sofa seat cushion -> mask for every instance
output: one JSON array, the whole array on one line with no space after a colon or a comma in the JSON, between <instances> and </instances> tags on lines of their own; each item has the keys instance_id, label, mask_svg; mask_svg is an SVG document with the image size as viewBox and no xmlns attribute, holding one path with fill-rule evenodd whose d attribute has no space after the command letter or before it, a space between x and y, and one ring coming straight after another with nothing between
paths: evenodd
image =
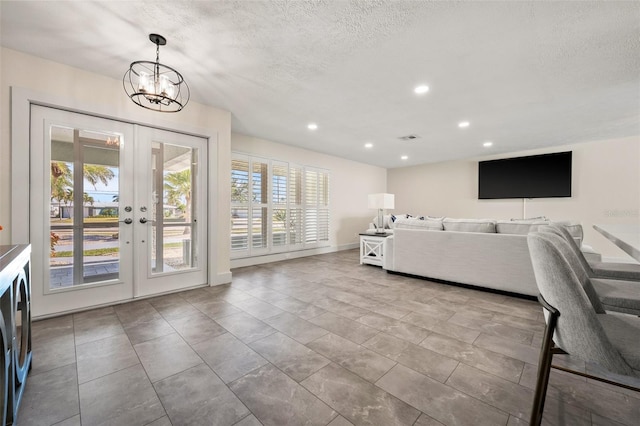
<instances>
[{"instance_id":1,"label":"sofa seat cushion","mask_svg":"<svg viewBox=\"0 0 640 426\"><path fill-rule=\"evenodd\" d=\"M425 218L397 218L394 227L397 229L421 229L441 231L444 229L442 220Z\"/></svg>"},{"instance_id":2,"label":"sofa seat cushion","mask_svg":"<svg viewBox=\"0 0 640 426\"><path fill-rule=\"evenodd\" d=\"M445 231L469 232L496 233L496 221L491 219L464 219L444 218L442 222Z\"/></svg>"}]
</instances>

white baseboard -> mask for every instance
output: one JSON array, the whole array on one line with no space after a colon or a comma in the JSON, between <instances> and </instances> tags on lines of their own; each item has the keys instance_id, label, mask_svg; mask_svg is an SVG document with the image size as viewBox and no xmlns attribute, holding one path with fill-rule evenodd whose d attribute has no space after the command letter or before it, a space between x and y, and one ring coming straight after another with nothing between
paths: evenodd
<instances>
[{"instance_id":1,"label":"white baseboard","mask_svg":"<svg viewBox=\"0 0 640 426\"><path fill-rule=\"evenodd\" d=\"M344 250L355 249L359 247L359 243L356 242L339 246L334 246L310 249L297 251L257 256L247 258L233 259L231 261L231 269L257 265L304 257L341 251Z\"/></svg>"},{"instance_id":2,"label":"white baseboard","mask_svg":"<svg viewBox=\"0 0 640 426\"><path fill-rule=\"evenodd\" d=\"M215 286L223 284L231 283L232 279L232 273L229 271L225 272L222 272L215 275L213 280L210 284L211 286Z\"/></svg>"}]
</instances>

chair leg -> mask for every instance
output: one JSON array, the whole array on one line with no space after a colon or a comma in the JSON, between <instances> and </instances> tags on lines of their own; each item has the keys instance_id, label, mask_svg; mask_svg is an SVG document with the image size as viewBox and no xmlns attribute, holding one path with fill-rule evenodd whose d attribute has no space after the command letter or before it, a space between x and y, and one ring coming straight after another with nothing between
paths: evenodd
<instances>
[{"instance_id":1,"label":"chair leg","mask_svg":"<svg viewBox=\"0 0 640 426\"><path fill-rule=\"evenodd\" d=\"M551 315L548 323L545 328L539 362L536 386L530 422L530 426L539 426L542 420L546 395L549 379L553 355L553 337L557 316Z\"/></svg>"}]
</instances>

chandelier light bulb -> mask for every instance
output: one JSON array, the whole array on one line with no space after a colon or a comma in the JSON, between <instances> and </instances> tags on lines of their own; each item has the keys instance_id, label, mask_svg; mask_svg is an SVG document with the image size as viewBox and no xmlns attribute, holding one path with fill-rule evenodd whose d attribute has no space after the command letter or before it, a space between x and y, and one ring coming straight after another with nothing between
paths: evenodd
<instances>
[{"instance_id":1,"label":"chandelier light bulb","mask_svg":"<svg viewBox=\"0 0 640 426\"><path fill-rule=\"evenodd\" d=\"M162 75L161 77L160 75L160 90L159 88L160 95L170 98L174 97L173 96L173 85L167 76Z\"/></svg>"},{"instance_id":2,"label":"chandelier light bulb","mask_svg":"<svg viewBox=\"0 0 640 426\"><path fill-rule=\"evenodd\" d=\"M150 78L149 74L144 72L141 72L139 76L138 83L138 91L143 92L149 92L149 88Z\"/></svg>"}]
</instances>

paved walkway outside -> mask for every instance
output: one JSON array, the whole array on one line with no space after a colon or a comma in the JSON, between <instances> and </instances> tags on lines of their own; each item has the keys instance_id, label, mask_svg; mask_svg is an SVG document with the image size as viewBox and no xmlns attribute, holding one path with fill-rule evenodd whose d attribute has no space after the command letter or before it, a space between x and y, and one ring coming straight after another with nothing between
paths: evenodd
<instances>
[{"instance_id":1,"label":"paved walkway outside","mask_svg":"<svg viewBox=\"0 0 640 426\"><path fill-rule=\"evenodd\" d=\"M52 266L50 270L50 288L58 288L69 287L73 285L73 266ZM84 277L91 277L109 274L117 274L119 271L119 261L110 260L112 261L100 261L84 265Z\"/></svg>"}]
</instances>

